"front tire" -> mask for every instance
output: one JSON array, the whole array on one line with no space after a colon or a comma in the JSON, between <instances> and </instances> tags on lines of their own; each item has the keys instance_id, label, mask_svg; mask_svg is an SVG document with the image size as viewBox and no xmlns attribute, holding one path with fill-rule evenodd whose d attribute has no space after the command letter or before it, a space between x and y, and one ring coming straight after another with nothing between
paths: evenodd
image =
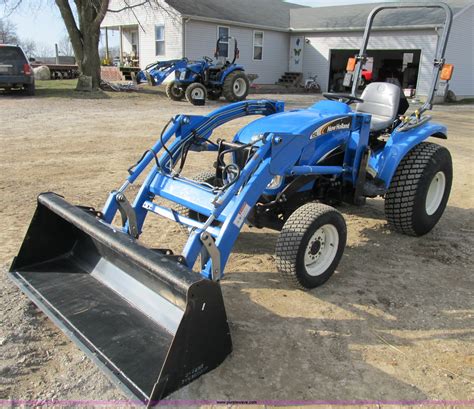
<instances>
[{"instance_id":1,"label":"front tire","mask_svg":"<svg viewBox=\"0 0 474 409\"><path fill-rule=\"evenodd\" d=\"M181 87L177 86L176 81L172 81L168 82L166 86L166 94L168 98L174 101L179 101L183 99L185 95L185 92Z\"/></svg>"},{"instance_id":2,"label":"front tire","mask_svg":"<svg viewBox=\"0 0 474 409\"><path fill-rule=\"evenodd\" d=\"M304 289L310 289L322 285L331 277L338 265L345 248L347 237L347 228L344 218L335 208L319 203L307 203L296 210L285 223L276 243L276 265L283 278L292 285Z\"/></svg>"},{"instance_id":3,"label":"front tire","mask_svg":"<svg viewBox=\"0 0 474 409\"><path fill-rule=\"evenodd\" d=\"M204 105L207 97L207 90L205 86L200 83L191 83L187 88L185 93L187 101L194 105Z\"/></svg>"},{"instance_id":4,"label":"front tire","mask_svg":"<svg viewBox=\"0 0 474 409\"><path fill-rule=\"evenodd\" d=\"M250 83L246 74L242 71L234 71L227 76L224 82L223 87L223 94L225 98L228 102L235 102L245 100L249 92L250 88Z\"/></svg>"},{"instance_id":5,"label":"front tire","mask_svg":"<svg viewBox=\"0 0 474 409\"><path fill-rule=\"evenodd\" d=\"M390 227L403 234L414 236L421 236L432 230L441 217L446 207L450 193L453 175L451 155L447 149L439 145L432 143L423 142L413 148L401 161L392 180L388 191L385 197L385 214Z\"/></svg>"}]
</instances>

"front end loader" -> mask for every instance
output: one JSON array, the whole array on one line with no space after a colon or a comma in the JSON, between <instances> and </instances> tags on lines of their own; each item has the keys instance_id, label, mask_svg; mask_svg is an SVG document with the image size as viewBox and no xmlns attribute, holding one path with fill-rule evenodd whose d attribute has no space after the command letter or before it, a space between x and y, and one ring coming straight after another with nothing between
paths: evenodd
<instances>
[{"instance_id":1,"label":"front end loader","mask_svg":"<svg viewBox=\"0 0 474 409\"><path fill-rule=\"evenodd\" d=\"M56 193L43 193L38 198L38 206L21 248L8 273L22 290L127 393L151 405L218 366L233 349L220 284L228 258L243 226L266 227L279 231L276 247L276 264L283 277L298 288L312 289L326 282L337 268L346 244L347 230L343 216L332 206L344 202L361 205L367 197L384 197L387 221L396 231L415 236L425 234L435 226L446 208L452 181L452 167L449 152L437 144L424 142L429 138L446 138L446 127L432 122L425 112L430 109L439 75L445 65L444 54L452 19L451 9L442 3L422 4L378 6L370 15L356 69L356 78L360 75L373 18L382 9L425 7L443 9L446 13L446 21L434 65L433 86L425 106L408 116L400 112L400 90L393 84L372 82L360 97L355 94L359 81L354 81L353 94L323 94L327 99L305 109L285 111L283 102L263 100L237 102L204 115L178 115L170 120L155 143L128 169L129 175L121 187L110 194L102 210L72 205ZM179 255L166 248L146 248L139 240L148 216L164 217L183 226L188 232L187 242ZM215 167L203 174L187 178L183 173L189 153L197 155L204 151L216 152ZM230 141L213 138L215 129L235 119L250 115L261 116L237 132ZM128 188L145 172L149 172L134 199L130 201ZM113 223L117 216L122 223Z\"/></svg>"}]
</instances>

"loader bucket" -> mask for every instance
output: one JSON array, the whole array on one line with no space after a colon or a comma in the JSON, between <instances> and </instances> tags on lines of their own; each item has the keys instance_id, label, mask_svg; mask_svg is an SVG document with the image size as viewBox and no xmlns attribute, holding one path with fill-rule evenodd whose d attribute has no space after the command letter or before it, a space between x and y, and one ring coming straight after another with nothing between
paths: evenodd
<instances>
[{"instance_id":1,"label":"loader bucket","mask_svg":"<svg viewBox=\"0 0 474 409\"><path fill-rule=\"evenodd\" d=\"M205 279L178 262L139 244L130 236L103 223L93 210L73 206L55 193L46 193L38 196L38 206L19 253L13 262L9 274L26 295L41 309L126 392L150 405L219 365L232 350L231 338L219 283Z\"/></svg>"}]
</instances>

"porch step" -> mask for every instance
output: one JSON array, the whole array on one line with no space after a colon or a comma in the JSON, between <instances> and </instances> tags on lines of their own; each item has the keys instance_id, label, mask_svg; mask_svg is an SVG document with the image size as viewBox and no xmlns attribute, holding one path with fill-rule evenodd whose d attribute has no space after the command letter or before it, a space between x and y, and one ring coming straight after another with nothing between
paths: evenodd
<instances>
[{"instance_id":1,"label":"porch step","mask_svg":"<svg viewBox=\"0 0 474 409\"><path fill-rule=\"evenodd\" d=\"M300 83L302 79L302 73L289 72L285 72L280 78L277 83L277 84L281 85L290 86L298 86Z\"/></svg>"}]
</instances>

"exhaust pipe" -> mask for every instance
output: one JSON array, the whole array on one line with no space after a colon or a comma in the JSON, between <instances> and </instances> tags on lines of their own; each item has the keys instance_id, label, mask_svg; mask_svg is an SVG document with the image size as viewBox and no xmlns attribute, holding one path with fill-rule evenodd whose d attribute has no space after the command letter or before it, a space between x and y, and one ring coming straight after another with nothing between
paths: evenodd
<instances>
[{"instance_id":1,"label":"exhaust pipe","mask_svg":"<svg viewBox=\"0 0 474 409\"><path fill-rule=\"evenodd\" d=\"M9 275L25 294L77 344L120 387L131 397L137 398L149 406L220 365L233 349L220 284L206 279L178 262L141 245L129 235L103 222L93 209L74 206L54 193L43 193L38 198L38 205L21 248L10 269Z\"/></svg>"}]
</instances>

